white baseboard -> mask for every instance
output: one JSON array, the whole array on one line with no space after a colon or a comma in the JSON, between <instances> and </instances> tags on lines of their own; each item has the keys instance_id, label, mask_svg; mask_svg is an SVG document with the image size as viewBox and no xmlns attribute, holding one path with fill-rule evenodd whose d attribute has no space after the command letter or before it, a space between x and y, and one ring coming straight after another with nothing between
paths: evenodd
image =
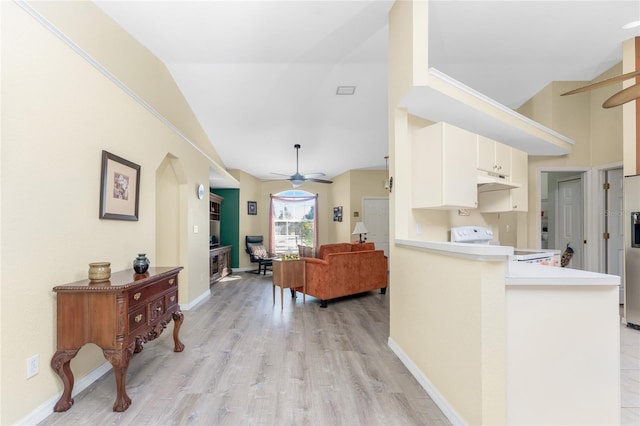
<instances>
[{"instance_id":1,"label":"white baseboard","mask_svg":"<svg viewBox=\"0 0 640 426\"><path fill-rule=\"evenodd\" d=\"M201 302L208 298L211 293L211 291L209 288L198 297L192 301L187 305L180 305L180 309L183 311L188 311L192 309Z\"/></svg>"},{"instance_id":2,"label":"white baseboard","mask_svg":"<svg viewBox=\"0 0 640 426\"><path fill-rule=\"evenodd\" d=\"M414 377L425 390L430 397L441 410L453 425L465 425L467 424L463 419L440 393L437 389L400 347L390 336L388 340L388 345L390 348L407 368Z\"/></svg>"},{"instance_id":3,"label":"white baseboard","mask_svg":"<svg viewBox=\"0 0 640 426\"><path fill-rule=\"evenodd\" d=\"M62 395L62 390L53 397L42 404L27 416L17 422L16 425L36 425L53 413L54 407L55 405ZM105 374L111 371L112 367L110 363L105 362L74 383L72 398L87 388Z\"/></svg>"}]
</instances>

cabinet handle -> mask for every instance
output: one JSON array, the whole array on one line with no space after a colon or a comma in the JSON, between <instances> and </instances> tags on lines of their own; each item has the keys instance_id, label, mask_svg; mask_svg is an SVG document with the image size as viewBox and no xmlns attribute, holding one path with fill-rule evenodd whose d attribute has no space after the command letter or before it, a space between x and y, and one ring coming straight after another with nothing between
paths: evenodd
<instances>
[{"instance_id":1,"label":"cabinet handle","mask_svg":"<svg viewBox=\"0 0 640 426\"><path fill-rule=\"evenodd\" d=\"M171 302L174 302L175 300L175 296L171 296L170 299Z\"/></svg>"},{"instance_id":2,"label":"cabinet handle","mask_svg":"<svg viewBox=\"0 0 640 426\"><path fill-rule=\"evenodd\" d=\"M134 294L133 298L135 299L133 300L137 300L136 301L140 299L141 295L141 292L137 292L139 293Z\"/></svg>"},{"instance_id":3,"label":"cabinet handle","mask_svg":"<svg viewBox=\"0 0 640 426\"><path fill-rule=\"evenodd\" d=\"M139 314L135 316L135 322L138 323L142 320L143 315L141 314Z\"/></svg>"},{"instance_id":4,"label":"cabinet handle","mask_svg":"<svg viewBox=\"0 0 640 426\"><path fill-rule=\"evenodd\" d=\"M172 278L168 280L168 284L171 285L173 285L175 283L175 279L173 278Z\"/></svg>"},{"instance_id":5,"label":"cabinet handle","mask_svg":"<svg viewBox=\"0 0 640 426\"><path fill-rule=\"evenodd\" d=\"M162 311L162 307L161 306L157 306L159 307L156 307L156 312L158 312Z\"/></svg>"},{"instance_id":6,"label":"cabinet handle","mask_svg":"<svg viewBox=\"0 0 640 426\"><path fill-rule=\"evenodd\" d=\"M516 207L517 209L517 205L513 205L514 210Z\"/></svg>"}]
</instances>

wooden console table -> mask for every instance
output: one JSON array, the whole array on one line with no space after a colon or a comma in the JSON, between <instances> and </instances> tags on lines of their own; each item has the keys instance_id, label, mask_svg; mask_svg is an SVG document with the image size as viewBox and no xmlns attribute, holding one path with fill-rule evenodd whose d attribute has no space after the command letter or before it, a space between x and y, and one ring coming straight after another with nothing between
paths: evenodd
<instances>
[{"instance_id":1,"label":"wooden console table","mask_svg":"<svg viewBox=\"0 0 640 426\"><path fill-rule=\"evenodd\" d=\"M272 278L273 302L275 306L275 287L276 285L280 287L281 297L281 309L283 309L283 298L284 288L290 288L292 293L292 297L295 297L295 288L303 287L303 304L307 302L305 299L306 295L305 260L289 260L273 259L273 263L272 267L273 271Z\"/></svg>"},{"instance_id":2,"label":"wooden console table","mask_svg":"<svg viewBox=\"0 0 640 426\"><path fill-rule=\"evenodd\" d=\"M114 411L123 412L132 404L125 387L126 372L132 355L143 350L143 344L158 337L170 321L174 320L173 338L176 352L183 352L184 346L178 335L184 317L178 304L178 274L184 267L151 267L145 274L139 275L131 269L112 274L110 281L94 283L85 280L54 287L53 291L57 293L57 351L52 358L51 365L61 378L64 385L63 393L53 410L59 412L68 410L73 404L72 394L74 379L69 363L85 343L93 343L102 348L104 356L111 364L115 374L117 395L113 407Z\"/></svg>"}]
</instances>

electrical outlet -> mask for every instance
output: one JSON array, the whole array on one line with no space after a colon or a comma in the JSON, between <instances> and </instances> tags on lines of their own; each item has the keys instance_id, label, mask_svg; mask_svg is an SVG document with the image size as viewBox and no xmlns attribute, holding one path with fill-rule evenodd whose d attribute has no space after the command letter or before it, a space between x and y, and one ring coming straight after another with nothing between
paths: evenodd
<instances>
[{"instance_id":1,"label":"electrical outlet","mask_svg":"<svg viewBox=\"0 0 640 426\"><path fill-rule=\"evenodd\" d=\"M32 377L39 373L39 355L35 355L27 359L27 379Z\"/></svg>"}]
</instances>

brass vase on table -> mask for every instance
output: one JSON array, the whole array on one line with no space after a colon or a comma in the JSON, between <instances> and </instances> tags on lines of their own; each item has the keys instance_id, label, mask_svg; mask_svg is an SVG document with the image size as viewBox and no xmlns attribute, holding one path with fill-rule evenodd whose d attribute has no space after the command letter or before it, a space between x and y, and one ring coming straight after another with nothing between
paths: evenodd
<instances>
[{"instance_id":1,"label":"brass vase on table","mask_svg":"<svg viewBox=\"0 0 640 426\"><path fill-rule=\"evenodd\" d=\"M110 262L95 262L89 264L88 279L93 283L108 281L110 278L111 273Z\"/></svg>"}]
</instances>

